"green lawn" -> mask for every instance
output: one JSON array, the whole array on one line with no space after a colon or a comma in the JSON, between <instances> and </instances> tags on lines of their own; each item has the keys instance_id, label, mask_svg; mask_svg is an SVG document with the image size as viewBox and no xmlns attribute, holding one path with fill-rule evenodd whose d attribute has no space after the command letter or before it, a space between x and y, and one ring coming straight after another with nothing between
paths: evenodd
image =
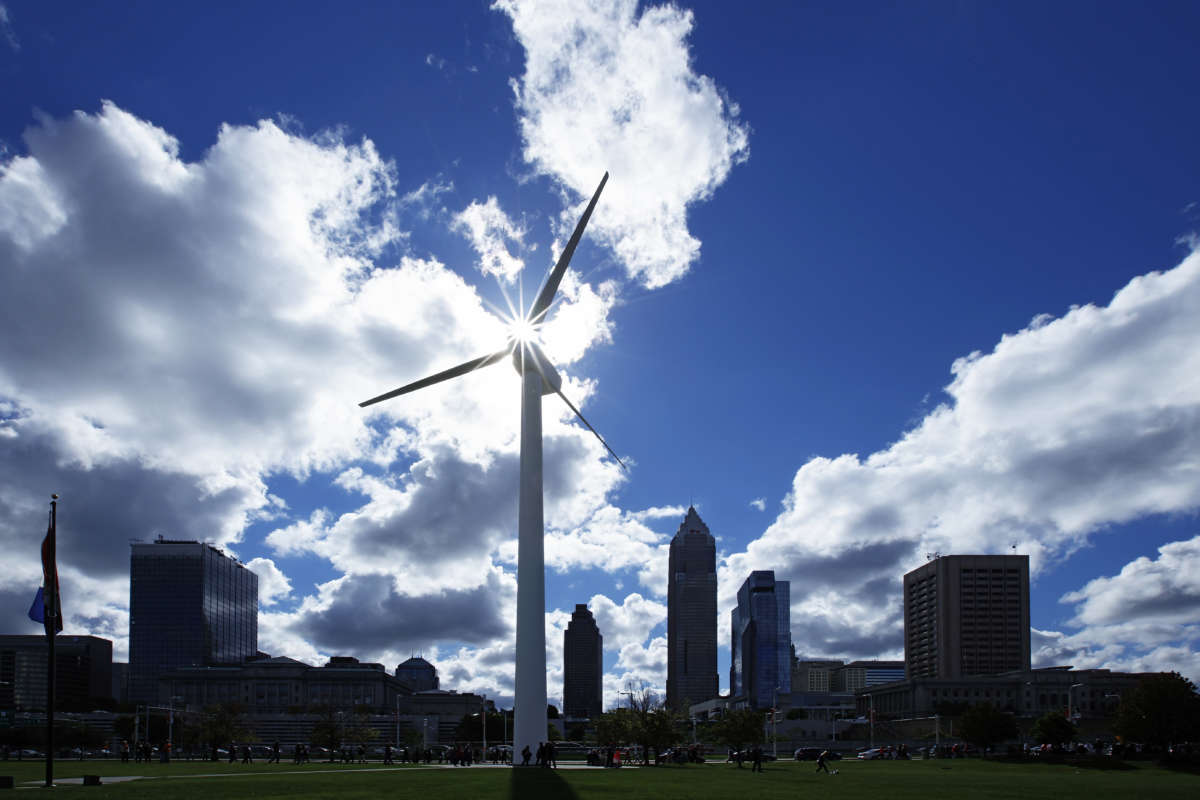
<instances>
[{"instance_id":1,"label":"green lawn","mask_svg":"<svg viewBox=\"0 0 1200 800\"><path fill-rule=\"evenodd\" d=\"M1194 798L1200 796L1200 777L1140 763L1125 770L1096 770L1063 765L994 763L972 760L902 762L836 762L837 776L816 775L813 763L781 762L760 775L722 763L619 770L516 770L478 767L453 769L406 766L383 770L379 765L251 765L178 762L170 765L102 762L57 762L56 779L84 775L145 775L148 779L93 788L62 786L60 791L98 797L182 800L222 798L343 798L410 797L434 800L449 798L611 798L615 800L732 798L866 800L951 798L1081 800L1133 798ZM45 777L42 763L0 762L0 775L13 775L19 785ZM202 777L216 773L236 773L232 776Z\"/></svg>"}]
</instances>

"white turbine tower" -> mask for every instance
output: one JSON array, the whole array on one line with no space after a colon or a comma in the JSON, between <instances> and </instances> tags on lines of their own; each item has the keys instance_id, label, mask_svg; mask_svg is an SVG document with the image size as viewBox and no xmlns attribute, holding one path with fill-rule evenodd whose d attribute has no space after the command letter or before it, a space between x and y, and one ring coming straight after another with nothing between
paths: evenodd
<instances>
[{"instance_id":1,"label":"white turbine tower","mask_svg":"<svg viewBox=\"0 0 1200 800\"><path fill-rule=\"evenodd\" d=\"M517 619L513 745L514 763L518 765L522 749L527 745L532 753L547 736L546 656L545 626L543 482L541 397L556 392L623 468L623 462L561 391L561 378L532 338L513 336L504 350L469 361L358 404L364 407L445 381L501 361L511 355L517 372L522 376L522 401L518 530ZM563 276L609 176L606 172L550 275L523 321L527 331L542 323L551 306Z\"/></svg>"}]
</instances>

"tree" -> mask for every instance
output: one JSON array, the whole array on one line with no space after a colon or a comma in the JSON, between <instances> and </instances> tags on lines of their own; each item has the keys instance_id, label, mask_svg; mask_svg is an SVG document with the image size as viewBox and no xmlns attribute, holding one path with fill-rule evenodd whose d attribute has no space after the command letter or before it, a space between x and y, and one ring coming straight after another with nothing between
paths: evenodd
<instances>
[{"instance_id":1,"label":"tree","mask_svg":"<svg viewBox=\"0 0 1200 800\"><path fill-rule=\"evenodd\" d=\"M587 730L585 724L581 723L573 723L567 728L566 735L567 739L573 741L580 742L585 739Z\"/></svg>"},{"instance_id":2,"label":"tree","mask_svg":"<svg viewBox=\"0 0 1200 800\"><path fill-rule=\"evenodd\" d=\"M1039 743L1053 745L1057 750L1074 739L1076 732L1076 727L1060 712L1051 712L1037 720L1032 730L1032 736Z\"/></svg>"},{"instance_id":3,"label":"tree","mask_svg":"<svg viewBox=\"0 0 1200 800\"><path fill-rule=\"evenodd\" d=\"M622 745L633 741L633 723L632 714L629 709L616 709L601 715L595 721L595 734L597 742L605 747Z\"/></svg>"},{"instance_id":4,"label":"tree","mask_svg":"<svg viewBox=\"0 0 1200 800\"><path fill-rule=\"evenodd\" d=\"M682 718L666 706L654 693L647 689L630 694L630 726L629 735L633 741L641 747L643 764L649 764L651 749L657 755L679 741Z\"/></svg>"},{"instance_id":5,"label":"tree","mask_svg":"<svg viewBox=\"0 0 1200 800\"><path fill-rule=\"evenodd\" d=\"M204 739L211 744L226 745L235 741L243 741L251 737L246 722L243 708L240 704L228 703L208 707L205 711L201 725Z\"/></svg>"},{"instance_id":6,"label":"tree","mask_svg":"<svg viewBox=\"0 0 1200 800\"><path fill-rule=\"evenodd\" d=\"M1002 742L1016 737L1019 733L1015 719L1012 715L1000 710L989 703L971 706L960 718L959 729L962 738L984 751Z\"/></svg>"},{"instance_id":7,"label":"tree","mask_svg":"<svg viewBox=\"0 0 1200 800\"><path fill-rule=\"evenodd\" d=\"M754 745L761 744L764 738L764 713L751 709L740 709L727 712L723 718L713 727L713 733L717 741L734 750L742 750L748 745Z\"/></svg>"},{"instance_id":8,"label":"tree","mask_svg":"<svg viewBox=\"0 0 1200 800\"><path fill-rule=\"evenodd\" d=\"M547 719L558 719L560 715L557 707L550 703L547 707Z\"/></svg>"},{"instance_id":9,"label":"tree","mask_svg":"<svg viewBox=\"0 0 1200 800\"><path fill-rule=\"evenodd\" d=\"M342 745L344 733L343 714L331 705L317 705L312 708L312 712L317 715L317 719L314 723L311 732L312 743L327 748L332 752L338 750Z\"/></svg>"},{"instance_id":10,"label":"tree","mask_svg":"<svg viewBox=\"0 0 1200 800\"><path fill-rule=\"evenodd\" d=\"M1174 743L1193 741L1200 737L1200 697L1194 684L1177 672L1143 678L1134 690L1122 698L1114 728L1124 741L1146 743L1165 748Z\"/></svg>"}]
</instances>

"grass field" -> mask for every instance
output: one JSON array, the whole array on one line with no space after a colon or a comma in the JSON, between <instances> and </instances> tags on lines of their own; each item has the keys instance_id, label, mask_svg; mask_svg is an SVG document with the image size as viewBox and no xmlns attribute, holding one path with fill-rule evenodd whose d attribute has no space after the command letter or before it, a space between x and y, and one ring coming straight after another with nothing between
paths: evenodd
<instances>
[{"instance_id":1,"label":"grass field","mask_svg":"<svg viewBox=\"0 0 1200 800\"><path fill-rule=\"evenodd\" d=\"M689 800L716 798L869 800L951 798L1085 800L1200 798L1200 776L1138 763L1121 770L1101 770L1049 764L1015 764L969 760L907 762L845 761L833 764L839 775L816 774L812 763L779 762L759 774L722 763L613 770L517 770L479 766L468 768L315 764L305 766L179 762L170 765L66 761L56 763L56 780L96 773L102 776L143 775L145 779L93 787L60 784L57 793L83 792L89 797L207 800L214 798L421 798L429 800L468 798L538 798L638 800L653 798ZM44 777L44 765L38 762L0 762L0 775L13 775L18 786L37 786Z\"/></svg>"}]
</instances>

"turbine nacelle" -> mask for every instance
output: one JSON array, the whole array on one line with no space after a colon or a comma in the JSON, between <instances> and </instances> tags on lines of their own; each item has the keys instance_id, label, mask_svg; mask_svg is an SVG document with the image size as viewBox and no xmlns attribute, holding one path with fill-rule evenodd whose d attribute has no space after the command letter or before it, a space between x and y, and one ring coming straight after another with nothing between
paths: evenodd
<instances>
[{"instance_id":1,"label":"turbine nacelle","mask_svg":"<svg viewBox=\"0 0 1200 800\"><path fill-rule=\"evenodd\" d=\"M534 370L541 375L543 386L542 395L561 393L562 378L547 358L542 350L535 342L527 340L513 342L512 356L513 364L518 374L523 375Z\"/></svg>"}]
</instances>

